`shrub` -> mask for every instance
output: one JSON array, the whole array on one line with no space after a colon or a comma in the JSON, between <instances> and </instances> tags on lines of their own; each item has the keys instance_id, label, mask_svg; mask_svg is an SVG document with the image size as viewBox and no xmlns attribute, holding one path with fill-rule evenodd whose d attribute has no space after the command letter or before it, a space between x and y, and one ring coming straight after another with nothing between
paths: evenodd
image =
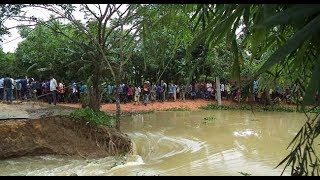
<instances>
[{"instance_id":1,"label":"shrub","mask_svg":"<svg viewBox=\"0 0 320 180\"><path fill-rule=\"evenodd\" d=\"M201 106L200 109L209 110L214 110L212 109L219 110L252 110L260 112L263 111L269 111L288 112L295 112L298 110L294 107L276 106L266 106L254 105L252 106L247 104L237 105L233 105L227 106L223 105L219 106L219 105L215 103L211 103L204 106ZM316 112L316 110L312 110L308 112ZM317 110L318 112L319 110L319 109ZM299 110L298 112L300 112Z\"/></svg>"},{"instance_id":2,"label":"shrub","mask_svg":"<svg viewBox=\"0 0 320 180\"><path fill-rule=\"evenodd\" d=\"M84 119L90 123L98 125L105 125L109 127L113 127L114 125L115 117L104 112L100 111L95 111L89 108L89 107L85 107L87 108L77 109L70 114L71 117L78 119Z\"/></svg>"},{"instance_id":3,"label":"shrub","mask_svg":"<svg viewBox=\"0 0 320 180\"><path fill-rule=\"evenodd\" d=\"M192 110L188 107L173 107L175 108L171 108L164 110L167 111L190 111Z\"/></svg>"}]
</instances>

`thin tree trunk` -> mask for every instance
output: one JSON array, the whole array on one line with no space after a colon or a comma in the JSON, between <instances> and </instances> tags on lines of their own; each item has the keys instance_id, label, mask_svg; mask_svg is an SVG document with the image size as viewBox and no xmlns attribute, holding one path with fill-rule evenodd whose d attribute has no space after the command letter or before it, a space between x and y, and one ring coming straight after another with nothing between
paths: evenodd
<instances>
[{"instance_id":1,"label":"thin tree trunk","mask_svg":"<svg viewBox=\"0 0 320 180\"><path fill-rule=\"evenodd\" d=\"M94 70L92 78L92 95L90 99L89 100L89 107L94 110L97 111L101 110L100 109L100 86L99 88L100 84L99 82L100 78L100 69L98 64L99 64L98 62L94 62ZM91 87L89 87L88 88L91 92Z\"/></svg>"},{"instance_id":2,"label":"thin tree trunk","mask_svg":"<svg viewBox=\"0 0 320 180\"><path fill-rule=\"evenodd\" d=\"M116 129L120 131L120 122L121 108L120 104L119 89L119 84L120 83L116 82L116 92L115 96L116 104Z\"/></svg>"},{"instance_id":3,"label":"thin tree trunk","mask_svg":"<svg viewBox=\"0 0 320 180\"><path fill-rule=\"evenodd\" d=\"M216 98L218 102L218 105L222 105L221 98L220 82L220 78L218 77L216 77Z\"/></svg>"}]
</instances>

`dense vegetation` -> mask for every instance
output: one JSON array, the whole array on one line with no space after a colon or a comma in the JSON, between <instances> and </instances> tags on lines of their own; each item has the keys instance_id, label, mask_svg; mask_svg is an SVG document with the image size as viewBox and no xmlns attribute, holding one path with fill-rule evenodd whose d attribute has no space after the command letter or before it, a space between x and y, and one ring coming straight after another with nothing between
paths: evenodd
<instances>
[{"instance_id":1,"label":"dense vegetation","mask_svg":"<svg viewBox=\"0 0 320 180\"><path fill-rule=\"evenodd\" d=\"M216 103L211 103L207 105L200 107L200 109L209 110L245 110L261 112L266 111L286 112L301 112L316 113L320 113L320 108L311 108L309 107L305 109L305 111L300 110L302 109L297 109L297 107L281 106L275 106L267 105L269 106L261 105L252 105L248 104L232 105L219 105Z\"/></svg>"},{"instance_id":2,"label":"dense vegetation","mask_svg":"<svg viewBox=\"0 0 320 180\"><path fill-rule=\"evenodd\" d=\"M73 111L70 115L73 118L82 120L83 119L89 122L90 123L98 125L105 125L109 127L114 127L114 125L115 117L104 112L100 111L94 111L91 109L87 107L82 109L77 109Z\"/></svg>"},{"instance_id":3,"label":"dense vegetation","mask_svg":"<svg viewBox=\"0 0 320 180\"><path fill-rule=\"evenodd\" d=\"M140 83L145 79L154 82L158 82L162 79L168 82L172 80L188 85L191 81L200 80L211 80L215 78L236 80L238 84L248 95L252 80L259 79L260 83L260 89L264 91L280 84L285 85L296 84L300 87L296 97L303 97L302 111L306 105L314 105L316 93L320 91L320 44L320 5L272 4L203 4L199 5L187 4L169 5L165 4L139 5L131 4L125 7L124 11L119 11L121 5L108 5L104 8L97 6L80 5L80 11L85 13L85 23L78 20L71 14L76 8L71 5L61 4L57 5L29 5L45 9L53 13L48 21L30 17L21 18L21 21L27 19L37 23L36 27L20 27L20 35L25 38L19 45L15 53L4 53L0 50L1 68L1 73L9 73L15 77L27 75L37 78L48 78L48 74L52 74L58 79L65 81L80 81L87 82L94 88L90 91L89 106L95 110L99 110L101 90L99 86L104 82L112 82L117 85L121 82L127 82L133 84ZM320 123L319 119L310 119L297 135L293 142L298 142L283 163L288 162L287 166L292 166L292 175L319 175L319 159L313 149L313 140L319 136ZM24 7L17 5L1 5L0 22L2 35L5 31L3 24L4 19L13 17ZM118 118L120 113L119 93L117 92L116 100ZM120 128L120 122L117 118L116 128ZM68 19L63 23L57 19Z\"/></svg>"}]
</instances>

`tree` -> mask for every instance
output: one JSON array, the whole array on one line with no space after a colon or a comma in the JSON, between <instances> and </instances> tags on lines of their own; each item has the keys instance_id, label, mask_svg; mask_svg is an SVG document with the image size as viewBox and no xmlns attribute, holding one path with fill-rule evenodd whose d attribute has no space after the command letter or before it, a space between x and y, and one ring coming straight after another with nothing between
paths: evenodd
<instances>
[{"instance_id":1,"label":"tree","mask_svg":"<svg viewBox=\"0 0 320 180\"><path fill-rule=\"evenodd\" d=\"M276 77L279 76L280 71L287 69L292 69L293 66L301 72L307 69L312 70L312 75L303 82L306 88L302 109L307 105L312 105L314 97L320 89L320 81L319 77L320 69L319 50L320 10L319 5L275 5L271 4L265 5L246 5L232 4L226 5L220 4L214 6L215 11L211 11L211 16L208 20L206 28L198 35L197 40L193 43L193 47L205 41L209 43L210 47L214 46L226 37L227 42L232 42L231 45L234 56L234 65L233 71L240 79L240 67L242 55L239 51L239 46L237 42L235 33L240 24L244 25L243 32L246 38L247 45L252 53L252 59L260 59L265 53L271 53L261 66L254 74L252 78L253 79L268 71L268 70L276 65L289 66L276 71ZM291 152L280 164L282 164L287 161L286 168L291 164L292 175L319 175L319 159L313 148L314 144L314 140L319 134L320 120L317 115L317 119L309 119L299 132L292 142L297 142ZM201 12L201 5L198 5L195 15ZM277 43L281 45L274 50L270 51ZM308 164L311 164L311 171L309 171ZM310 64L306 66L298 66L302 64Z\"/></svg>"},{"instance_id":2,"label":"tree","mask_svg":"<svg viewBox=\"0 0 320 180\"><path fill-rule=\"evenodd\" d=\"M8 74L13 77L20 76L21 76L20 69L14 64L16 64L16 60L14 54L12 53L4 53L1 47L0 50L0 67L3 67L1 68L0 77L6 76L4 75Z\"/></svg>"},{"instance_id":3,"label":"tree","mask_svg":"<svg viewBox=\"0 0 320 180\"><path fill-rule=\"evenodd\" d=\"M14 17L19 14L22 8L27 6L28 5L18 4L1 4L0 7L0 37L5 34L9 34L9 31L7 31L11 28L15 28L13 27L7 27L4 25L5 21L13 17ZM2 39L1 40L2 42Z\"/></svg>"},{"instance_id":4,"label":"tree","mask_svg":"<svg viewBox=\"0 0 320 180\"><path fill-rule=\"evenodd\" d=\"M87 46L88 50L86 53L90 53L92 56L89 61L92 68L91 80L92 84L92 92L89 92L90 96L89 101L89 107L95 110L99 110L100 108L101 91L100 86L102 78L103 80L102 73L103 69L107 67L110 71L116 85L118 85L123 75L123 66L127 63L130 58L130 55L124 55L124 48L132 48L132 43L138 31L140 21L135 19L137 5L128 5L122 13L120 9L123 5L108 4L103 9L101 5L96 5L90 6L82 3L80 6L81 11L85 13L85 17L89 20L86 25L77 20L72 14L75 7L69 4L63 4L61 5L35 5L55 13L52 17L54 19L63 18L69 20L72 25L79 31L83 33L92 46L87 45L75 40L72 41L76 42L82 49ZM119 118L121 113L119 97L119 93L118 90L116 94L117 118L117 123L116 128L120 130L120 122ZM106 43L114 37L110 36L116 31L120 31L121 37L118 45ZM118 52L119 57L114 61L107 56L115 46L118 46ZM64 34L58 26L50 26L54 31L62 34L67 37L69 35ZM130 41L123 42L123 39L127 37L129 34L133 34ZM131 25L130 29L124 30L124 25Z\"/></svg>"}]
</instances>

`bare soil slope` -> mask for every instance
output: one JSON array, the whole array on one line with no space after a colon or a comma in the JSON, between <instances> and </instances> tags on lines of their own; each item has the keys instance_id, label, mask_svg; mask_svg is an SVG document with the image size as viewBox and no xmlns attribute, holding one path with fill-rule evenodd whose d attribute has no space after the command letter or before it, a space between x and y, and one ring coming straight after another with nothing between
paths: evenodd
<instances>
[{"instance_id":1,"label":"bare soil slope","mask_svg":"<svg viewBox=\"0 0 320 180\"><path fill-rule=\"evenodd\" d=\"M55 115L50 117L45 117L33 119L5 119L0 120L0 159L12 158L14 157L34 155L54 154L75 156L88 157L100 157L123 154L130 152L132 145L131 140L125 135L119 132L114 129L105 127L88 124L85 120L74 120L67 116ZM13 107L6 107L13 113L14 113ZM42 113L45 109L41 109ZM47 109L46 111L51 111Z\"/></svg>"}]
</instances>

